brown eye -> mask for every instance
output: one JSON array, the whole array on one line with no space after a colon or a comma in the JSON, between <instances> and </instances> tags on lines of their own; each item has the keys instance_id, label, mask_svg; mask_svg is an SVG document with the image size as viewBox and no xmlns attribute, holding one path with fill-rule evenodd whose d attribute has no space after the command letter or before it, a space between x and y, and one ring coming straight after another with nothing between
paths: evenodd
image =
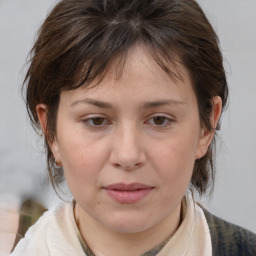
<instances>
[{"instance_id":1,"label":"brown eye","mask_svg":"<svg viewBox=\"0 0 256 256\"><path fill-rule=\"evenodd\" d=\"M98 126L102 125L104 123L105 119L103 118L98 117L96 118L92 118L91 121L93 125Z\"/></svg>"},{"instance_id":2,"label":"brown eye","mask_svg":"<svg viewBox=\"0 0 256 256\"><path fill-rule=\"evenodd\" d=\"M169 127L169 126L173 121L172 119L165 116L164 116L158 115L160 116L154 116L150 118L147 122L152 125L158 127Z\"/></svg>"},{"instance_id":3,"label":"brown eye","mask_svg":"<svg viewBox=\"0 0 256 256\"><path fill-rule=\"evenodd\" d=\"M91 128L100 128L105 126L111 123L105 118L101 117L91 117L93 118L88 118L84 120L81 121L87 126Z\"/></svg>"},{"instance_id":4,"label":"brown eye","mask_svg":"<svg viewBox=\"0 0 256 256\"><path fill-rule=\"evenodd\" d=\"M158 117L153 117L153 121L155 125L163 125L165 122L167 118L162 116L156 116Z\"/></svg>"}]
</instances>

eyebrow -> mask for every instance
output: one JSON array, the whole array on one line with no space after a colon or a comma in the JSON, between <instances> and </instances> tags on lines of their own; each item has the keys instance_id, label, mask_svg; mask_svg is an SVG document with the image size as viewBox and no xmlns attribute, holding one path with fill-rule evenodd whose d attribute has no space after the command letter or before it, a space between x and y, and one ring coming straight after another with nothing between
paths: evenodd
<instances>
[{"instance_id":1,"label":"eyebrow","mask_svg":"<svg viewBox=\"0 0 256 256\"><path fill-rule=\"evenodd\" d=\"M161 100L151 101L140 104L143 109L148 109L158 107L176 105L186 105L186 103L185 102L173 99L167 99L169 100L163 99ZM99 108L106 109L114 109L114 106L110 103L93 99L86 98L86 99L79 100L72 103L71 106L72 107L79 104L86 104L93 105Z\"/></svg>"},{"instance_id":2,"label":"eyebrow","mask_svg":"<svg viewBox=\"0 0 256 256\"><path fill-rule=\"evenodd\" d=\"M92 99L84 99L76 101L71 104L71 107L74 107L75 105L82 104L86 104L93 105L100 108L114 108L112 104L105 102Z\"/></svg>"},{"instance_id":3,"label":"eyebrow","mask_svg":"<svg viewBox=\"0 0 256 256\"><path fill-rule=\"evenodd\" d=\"M186 105L185 102L172 99L170 100L166 100L162 99L164 100L160 100L149 102L144 102L146 103L142 104L142 108L148 109L152 108L165 106L178 105Z\"/></svg>"}]
</instances>

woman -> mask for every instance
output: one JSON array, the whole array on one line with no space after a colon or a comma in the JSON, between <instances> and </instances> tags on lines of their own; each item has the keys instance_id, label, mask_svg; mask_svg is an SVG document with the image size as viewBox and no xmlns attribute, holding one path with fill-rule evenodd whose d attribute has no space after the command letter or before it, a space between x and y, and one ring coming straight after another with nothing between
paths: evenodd
<instances>
[{"instance_id":1,"label":"woman","mask_svg":"<svg viewBox=\"0 0 256 256\"><path fill-rule=\"evenodd\" d=\"M28 232L15 249L12 255L171 255L256 255L256 236L251 232L215 217L193 201L193 190L204 194L210 183L214 181L213 158L214 136L220 125L220 116L226 105L228 93L226 78L216 34L196 1L188 0L125 1L117 0L94 1L84 0L61 0L44 21L32 51L31 62L25 81L27 85L27 108L33 124L44 132L49 175L55 189L64 177L74 198L73 202L46 213Z\"/></svg>"}]
</instances>

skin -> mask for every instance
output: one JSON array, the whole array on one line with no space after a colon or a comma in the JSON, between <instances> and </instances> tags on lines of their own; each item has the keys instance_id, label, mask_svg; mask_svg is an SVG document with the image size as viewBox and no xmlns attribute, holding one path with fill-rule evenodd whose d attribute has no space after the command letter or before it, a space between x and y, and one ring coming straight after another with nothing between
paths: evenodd
<instances>
[{"instance_id":1,"label":"skin","mask_svg":"<svg viewBox=\"0 0 256 256\"><path fill-rule=\"evenodd\" d=\"M157 65L144 46L136 46L129 52L122 76L117 79L114 68L110 70L102 82L92 89L83 87L70 91L61 92L57 121L57 134L51 148L56 160L63 165L66 180L71 192L76 200L75 217L79 229L85 240L96 255L139 255L157 245L174 233L179 226L181 203L191 178L195 159L201 158L205 154L213 136L213 132L209 132L201 126L198 111L196 97L187 71L183 67L183 80L173 80ZM136 203L127 204L118 202L106 193L105 187L114 183L124 183L129 184L134 182L146 184L152 188L148 194ZM212 125L215 127L221 112L221 97L213 97ZM39 104L36 109L44 132L46 126L45 119L47 108L44 104Z\"/></svg>"}]
</instances>

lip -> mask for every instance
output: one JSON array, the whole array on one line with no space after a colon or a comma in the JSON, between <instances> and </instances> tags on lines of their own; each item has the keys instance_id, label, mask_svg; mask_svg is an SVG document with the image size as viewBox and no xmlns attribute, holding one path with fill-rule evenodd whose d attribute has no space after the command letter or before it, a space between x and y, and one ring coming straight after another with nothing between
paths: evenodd
<instances>
[{"instance_id":1,"label":"lip","mask_svg":"<svg viewBox=\"0 0 256 256\"><path fill-rule=\"evenodd\" d=\"M146 185L147 184L137 183L126 184L124 183L116 183L103 187L107 194L113 199L119 203L124 204L132 204L136 203L146 197L154 188L154 187Z\"/></svg>"}]
</instances>

